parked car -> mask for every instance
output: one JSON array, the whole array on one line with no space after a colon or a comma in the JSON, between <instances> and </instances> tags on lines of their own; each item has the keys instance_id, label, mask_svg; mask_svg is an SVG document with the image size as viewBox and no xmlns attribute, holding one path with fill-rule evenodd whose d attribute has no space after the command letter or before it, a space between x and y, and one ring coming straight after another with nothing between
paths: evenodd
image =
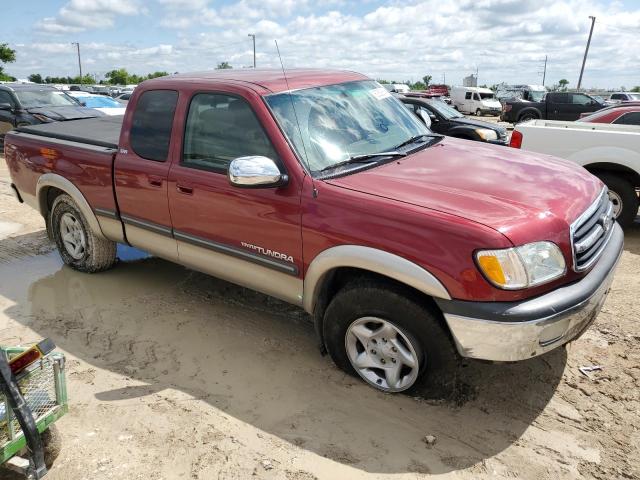
<instances>
[{"instance_id":1,"label":"parked car","mask_svg":"<svg viewBox=\"0 0 640 480\"><path fill-rule=\"evenodd\" d=\"M104 114L82 106L74 99L65 93L52 87L34 84L16 84L8 83L0 85L0 144L2 144L6 132L16 127L57 121L96 117Z\"/></svg>"},{"instance_id":2,"label":"parked car","mask_svg":"<svg viewBox=\"0 0 640 480\"><path fill-rule=\"evenodd\" d=\"M430 130L444 135L502 145L508 144L506 129L493 123L467 118L457 110L436 99L419 98L407 96L400 96L399 98L411 112L415 114Z\"/></svg>"},{"instance_id":3,"label":"parked car","mask_svg":"<svg viewBox=\"0 0 640 480\"><path fill-rule=\"evenodd\" d=\"M499 84L496 92L496 96L500 102L517 99L525 101L536 102L541 102L548 89L542 85L525 84L517 85Z\"/></svg>"},{"instance_id":4,"label":"parked car","mask_svg":"<svg viewBox=\"0 0 640 480\"><path fill-rule=\"evenodd\" d=\"M609 102L614 103L619 103L629 101L640 101L640 92L617 92L609 95Z\"/></svg>"},{"instance_id":5,"label":"parked car","mask_svg":"<svg viewBox=\"0 0 640 480\"><path fill-rule=\"evenodd\" d=\"M383 84L382 86L390 92L393 93L398 93L402 94L410 92L410 88L408 85L404 84Z\"/></svg>"},{"instance_id":6,"label":"parked car","mask_svg":"<svg viewBox=\"0 0 640 480\"><path fill-rule=\"evenodd\" d=\"M582 113L589 112L593 112L605 107L605 104L586 94L578 92L549 92L538 102L519 100L515 99L503 101L502 112L499 118L503 121L515 123L536 119L563 120L573 121L578 119Z\"/></svg>"},{"instance_id":7,"label":"parked car","mask_svg":"<svg viewBox=\"0 0 640 480\"><path fill-rule=\"evenodd\" d=\"M73 97L84 106L97 110L107 115L124 115L126 109L124 105L108 96L101 95L83 92L69 92L69 95Z\"/></svg>"},{"instance_id":8,"label":"parked car","mask_svg":"<svg viewBox=\"0 0 640 480\"><path fill-rule=\"evenodd\" d=\"M632 125L607 125L595 123L550 121L538 120L516 125L511 137L510 145L517 148L564 158L580 165L599 178L607 185L610 199L612 203L614 216L623 227L631 226L637 216L639 203L637 191L640 187L640 128Z\"/></svg>"},{"instance_id":9,"label":"parked car","mask_svg":"<svg viewBox=\"0 0 640 480\"><path fill-rule=\"evenodd\" d=\"M338 366L384 392L405 391L426 379L432 387L452 385L460 356L497 361L527 360L574 340L592 323L608 293L623 244L623 232L608 213L611 207L602 181L568 161L433 134L379 83L351 71L289 70L286 83L280 71L241 69L164 77L146 81L137 88L124 116L19 128L7 135L6 159L16 196L40 211L66 265L83 272L98 272L116 265L116 242L124 242L159 256L301 306L313 316L320 342ZM607 227L591 234L593 221ZM581 231L589 229L588 243Z\"/></svg>"},{"instance_id":10,"label":"parked car","mask_svg":"<svg viewBox=\"0 0 640 480\"><path fill-rule=\"evenodd\" d=\"M115 100L122 104L124 104L126 105L130 99L132 95L132 93L130 92L125 92L127 93L122 93L119 95L115 97Z\"/></svg>"},{"instance_id":11,"label":"parked car","mask_svg":"<svg viewBox=\"0 0 640 480\"><path fill-rule=\"evenodd\" d=\"M452 103L460 112L468 114L474 114L478 116L485 114L499 115L501 109L501 104L496 98L494 92L488 88L476 87L454 87L451 91L451 97Z\"/></svg>"},{"instance_id":12,"label":"parked car","mask_svg":"<svg viewBox=\"0 0 640 480\"><path fill-rule=\"evenodd\" d=\"M594 113L582 114L580 119L576 120L579 122L594 123L620 124L631 125L640 125L640 102L626 102L624 103L604 108Z\"/></svg>"}]
</instances>

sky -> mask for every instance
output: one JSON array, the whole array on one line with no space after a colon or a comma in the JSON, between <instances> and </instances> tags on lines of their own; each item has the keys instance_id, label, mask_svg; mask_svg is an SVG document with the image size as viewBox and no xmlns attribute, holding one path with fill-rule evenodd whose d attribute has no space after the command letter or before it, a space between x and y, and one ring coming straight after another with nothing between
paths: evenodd
<instances>
[{"instance_id":1,"label":"sky","mask_svg":"<svg viewBox=\"0 0 640 480\"><path fill-rule=\"evenodd\" d=\"M541 84L544 58L548 57L546 80L548 87L564 77L576 87L592 16L597 17L582 86L618 89L640 85L640 0L426 0L422 1L336 0L34 0L6 2L2 7L3 27L0 33L0 43L6 42L17 51L17 62L5 66L5 72L22 79L33 73L54 76L78 75L76 51L71 42L80 42L83 71L102 78L107 71L123 67L132 73L143 74L155 71L182 72L209 70L225 60L237 69L253 66L252 34L256 35L257 67L280 67L274 43L277 39L285 67L325 67L355 70L377 79L414 81L431 74L433 83L461 84L463 77L478 70L480 84L513 83Z\"/></svg>"}]
</instances>

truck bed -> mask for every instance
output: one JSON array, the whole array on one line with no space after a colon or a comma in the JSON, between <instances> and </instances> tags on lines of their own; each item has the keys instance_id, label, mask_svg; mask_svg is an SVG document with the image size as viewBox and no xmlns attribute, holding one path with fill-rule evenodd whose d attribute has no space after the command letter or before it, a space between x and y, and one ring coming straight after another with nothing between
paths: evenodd
<instances>
[{"instance_id":1,"label":"truck bed","mask_svg":"<svg viewBox=\"0 0 640 480\"><path fill-rule=\"evenodd\" d=\"M87 144L109 148L117 149L124 116L106 116L94 118L73 120L36 125L17 127L17 131L34 135Z\"/></svg>"}]
</instances>

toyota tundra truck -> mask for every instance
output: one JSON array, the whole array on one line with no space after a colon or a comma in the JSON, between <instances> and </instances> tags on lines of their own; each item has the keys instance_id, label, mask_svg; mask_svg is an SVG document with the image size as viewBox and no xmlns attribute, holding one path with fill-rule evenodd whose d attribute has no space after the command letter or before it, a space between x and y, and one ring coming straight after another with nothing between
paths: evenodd
<instances>
[{"instance_id":1,"label":"toyota tundra truck","mask_svg":"<svg viewBox=\"0 0 640 480\"><path fill-rule=\"evenodd\" d=\"M532 358L575 340L592 323L606 298L623 245L623 232L615 222L606 188L600 180L573 163L547 156L435 135L378 83L358 73L320 70L251 70L175 75L145 82L134 91L124 116L21 127L7 134L5 152L16 197L40 211L65 264L82 272L100 272L116 265L116 243L132 245L160 257L301 306L312 316L321 345L339 367L384 392L394 392L452 381L461 357L507 362Z\"/></svg>"}]
</instances>

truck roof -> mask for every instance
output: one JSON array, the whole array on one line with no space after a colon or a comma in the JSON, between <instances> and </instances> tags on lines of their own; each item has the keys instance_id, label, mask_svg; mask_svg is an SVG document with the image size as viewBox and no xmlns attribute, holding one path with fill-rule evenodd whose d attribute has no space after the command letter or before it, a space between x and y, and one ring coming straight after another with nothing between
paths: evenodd
<instances>
[{"instance_id":1,"label":"truck roof","mask_svg":"<svg viewBox=\"0 0 640 480\"><path fill-rule=\"evenodd\" d=\"M231 81L255 85L267 91L261 94L277 93L289 90L294 90L341 83L350 81L369 80L366 76L355 72L339 70L315 69L294 69L286 70L286 81L281 69L223 69L221 70L178 74L161 77L144 82L145 86L170 83L177 81L186 81L200 83L204 85L212 81Z\"/></svg>"}]
</instances>

